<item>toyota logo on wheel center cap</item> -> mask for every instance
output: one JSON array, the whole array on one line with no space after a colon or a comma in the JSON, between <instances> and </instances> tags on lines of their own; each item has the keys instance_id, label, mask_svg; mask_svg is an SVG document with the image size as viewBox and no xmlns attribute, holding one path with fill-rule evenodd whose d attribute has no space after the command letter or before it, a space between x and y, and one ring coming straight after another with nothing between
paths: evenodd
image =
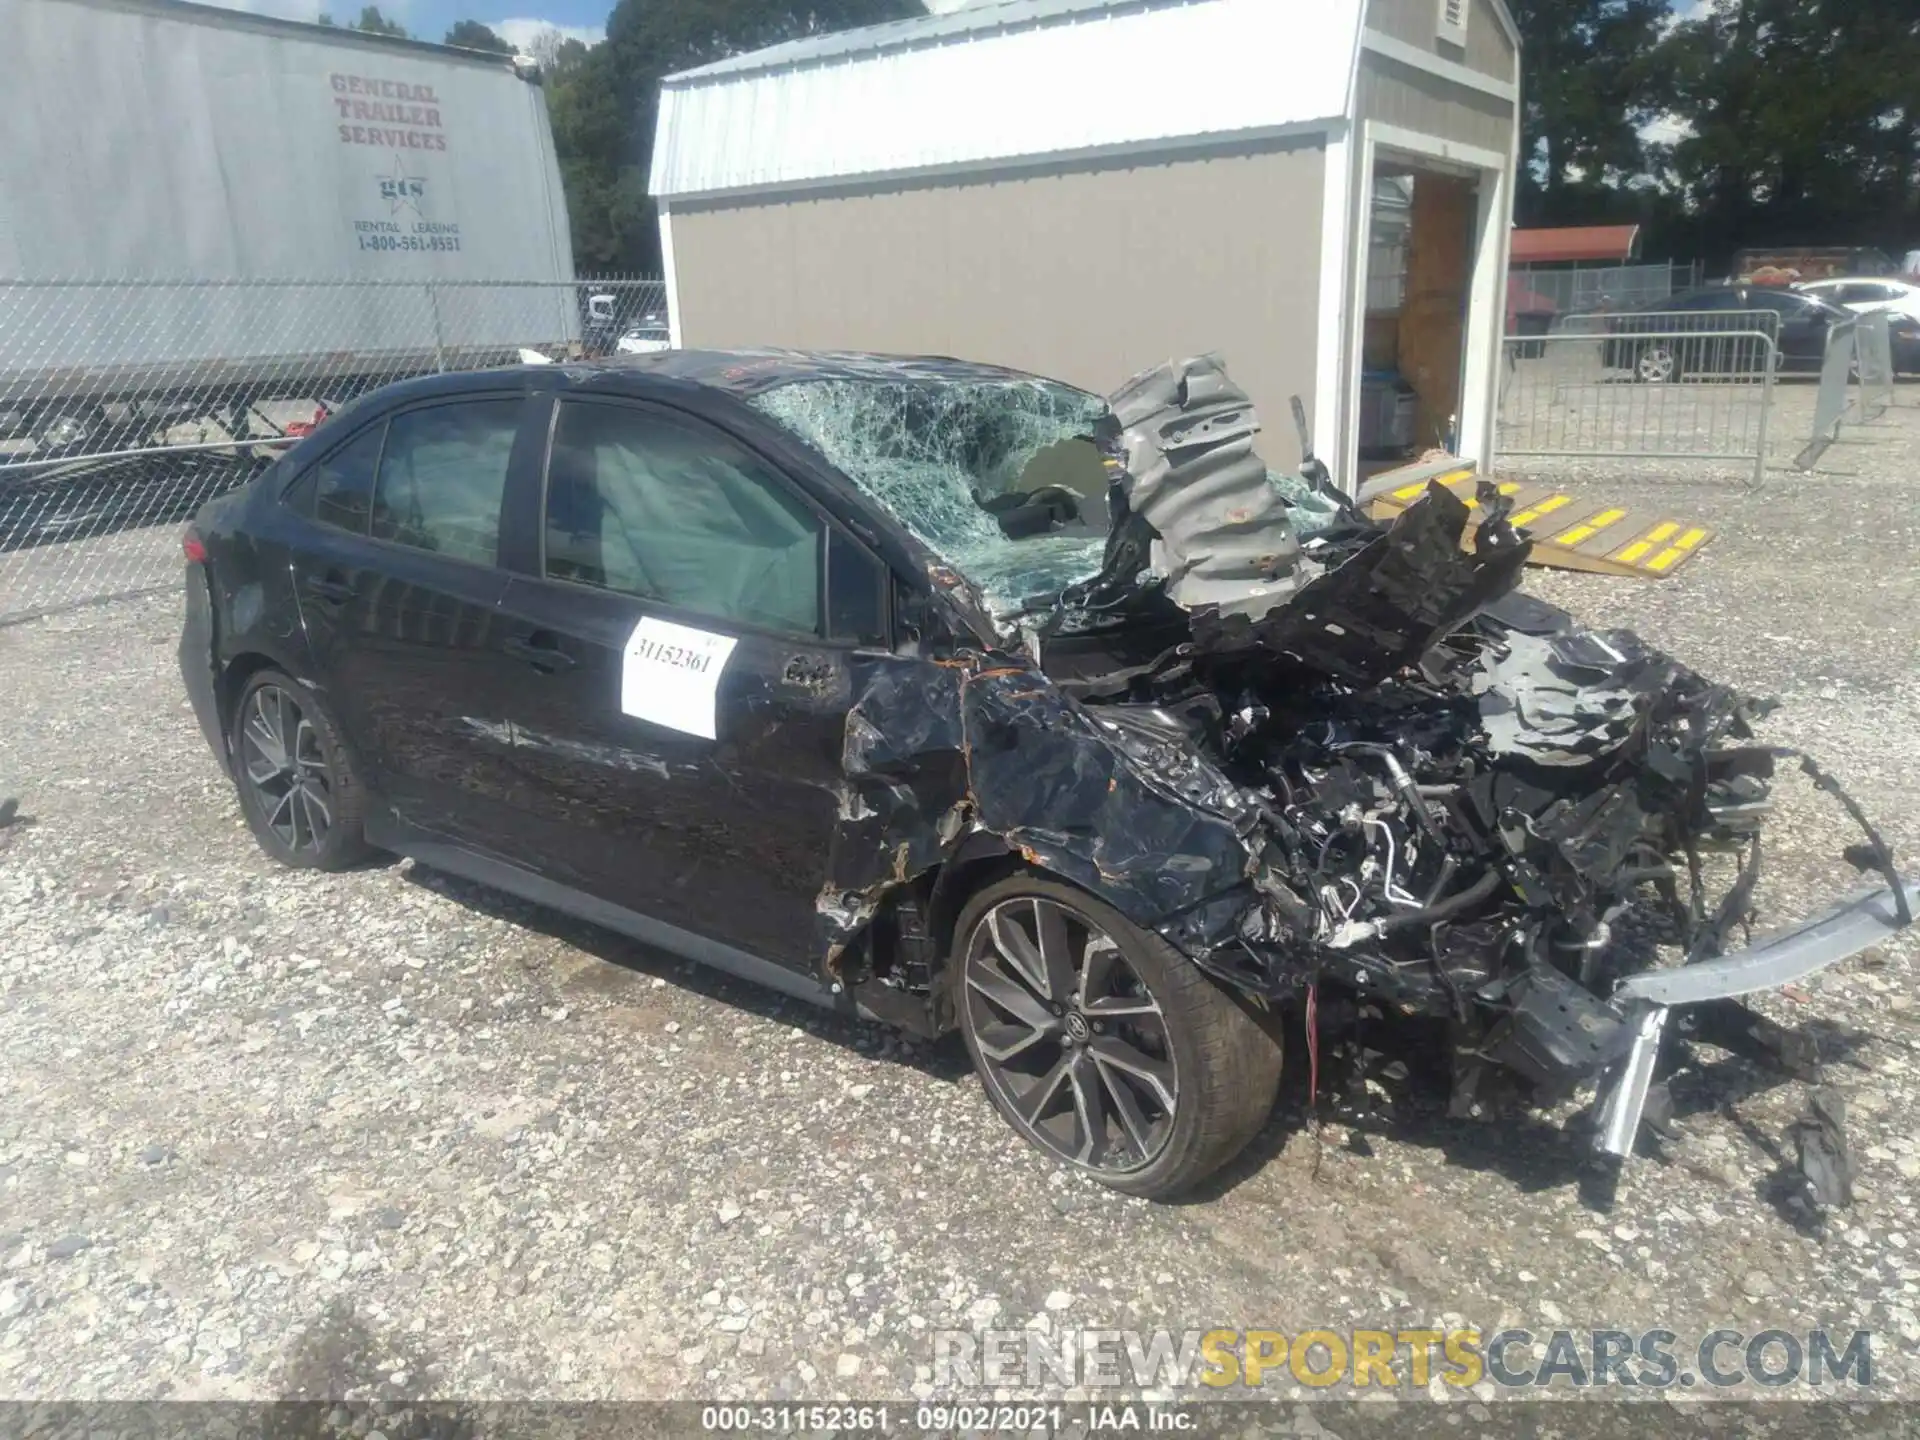
<instances>
[{"instance_id":1,"label":"toyota logo on wheel center cap","mask_svg":"<svg viewBox=\"0 0 1920 1440\"><path fill-rule=\"evenodd\" d=\"M1090 1037L1091 1031L1087 1020L1078 1011L1069 1011L1065 1017L1065 1024L1068 1036L1077 1042L1083 1042Z\"/></svg>"}]
</instances>

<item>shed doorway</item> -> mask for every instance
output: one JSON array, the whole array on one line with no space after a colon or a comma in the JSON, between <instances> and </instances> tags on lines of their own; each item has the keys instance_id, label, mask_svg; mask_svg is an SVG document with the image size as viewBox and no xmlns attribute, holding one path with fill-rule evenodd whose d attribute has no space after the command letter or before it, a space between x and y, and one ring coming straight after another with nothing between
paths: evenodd
<instances>
[{"instance_id":1,"label":"shed doorway","mask_svg":"<svg viewBox=\"0 0 1920 1440\"><path fill-rule=\"evenodd\" d=\"M1478 172L1397 157L1383 150L1376 155L1371 174L1359 428L1359 479L1392 467L1435 447L1458 451L1462 425L1466 341L1476 259L1476 236L1482 207Z\"/></svg>"}]
</instances>

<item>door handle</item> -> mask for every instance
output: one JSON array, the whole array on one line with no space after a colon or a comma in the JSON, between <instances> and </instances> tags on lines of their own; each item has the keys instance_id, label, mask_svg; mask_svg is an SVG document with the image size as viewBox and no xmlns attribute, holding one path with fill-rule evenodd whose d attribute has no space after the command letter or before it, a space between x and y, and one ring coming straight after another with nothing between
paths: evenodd
<instances>
[{"instance_id":1,"label":"door handle","mask_svg":"<svg viewBox=\"0 0 1920 1440\"><path fill-rule=\"evenodd\" d=\"M330 575L325 577L310 578L305 582L304 589L311 596L334 603L344 603L353 598L356 591L353 585Z\"/></svg>"},{"instance_id":2,"label":"door handle","mask_svg":"<svg viewBox=\"0 0 1920 1440\"><path fill-rule=\"evenodd\" d=\"M552 637L544 632L535 632L532 636L508 638L503 645L506 652L525 661L545 673L556 673L569 670L577 663L574 657L561 649Z\"/></svg>"}]
</instances>

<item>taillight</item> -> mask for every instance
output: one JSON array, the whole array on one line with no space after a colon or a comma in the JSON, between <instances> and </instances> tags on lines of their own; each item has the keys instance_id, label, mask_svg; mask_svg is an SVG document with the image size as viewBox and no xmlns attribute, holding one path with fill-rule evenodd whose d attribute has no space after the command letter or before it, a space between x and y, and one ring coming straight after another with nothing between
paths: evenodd
<instances>
[{"instance_id":1,"label":"taillight","mask_svg":"<svg viewBox=\"0 0 1920 1440\"><path fill-rule=\"evenodd\" d=\"M206 564L209 557L204 542L193 529L189 528L184 534L182 540L182 549L187 562L193 564Z\"/></svg>"},{"instance_id":2,"label":"taillight","mask_svg":"<svg viewBox=\"0 0 1920 1440\"><path fill-rule=\"evenodd\" d=\"M292 421L285 426L285 434L292 438L304 438L309 435L330 417L331 411L322 403L317 406L311 421Z\"/></svg>"}]
</instances>

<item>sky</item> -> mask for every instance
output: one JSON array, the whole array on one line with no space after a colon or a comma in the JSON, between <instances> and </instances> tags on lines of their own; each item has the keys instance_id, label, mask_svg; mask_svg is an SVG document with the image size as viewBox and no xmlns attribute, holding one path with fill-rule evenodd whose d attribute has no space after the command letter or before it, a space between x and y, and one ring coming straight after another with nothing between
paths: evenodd
<instances>
[{"instance_id":1,"label":"sky","mask_svg":"<svg viewBox=\"0 0 1920 1440\"><path fill-rule=\"evenodd\" d=\"M604 37L604 21L612 7L611 0L377 0L383 14L405 26L416 38L439 42L455 20L480 19L514 45L524 47L533 34L550 25L564 34L593 44ZM356 18L366 0L206 0L230 8L311 21L324 9L343 22Z\"/></svg>"},{"instance_id":2,"label":"sky","mask_svg":"<svg viewBox=\"0 0 1920 1440\"><path fill-rule=\"evenodd\" d=\"M604 25L613 0L379 0L383 13L402 24L417 38L439 41L457 19L478 19L512 43L523 48L532 35L550 25L564 34L593 44L604 37ZM310 21L324 8L343 21L357 16L365 0L209 0L214 4ZM1677 18L1715 5L1719 0L1670 0ZM945 13L981 0L925 0L930 10Z\"/></svg>"}]
</instances>

